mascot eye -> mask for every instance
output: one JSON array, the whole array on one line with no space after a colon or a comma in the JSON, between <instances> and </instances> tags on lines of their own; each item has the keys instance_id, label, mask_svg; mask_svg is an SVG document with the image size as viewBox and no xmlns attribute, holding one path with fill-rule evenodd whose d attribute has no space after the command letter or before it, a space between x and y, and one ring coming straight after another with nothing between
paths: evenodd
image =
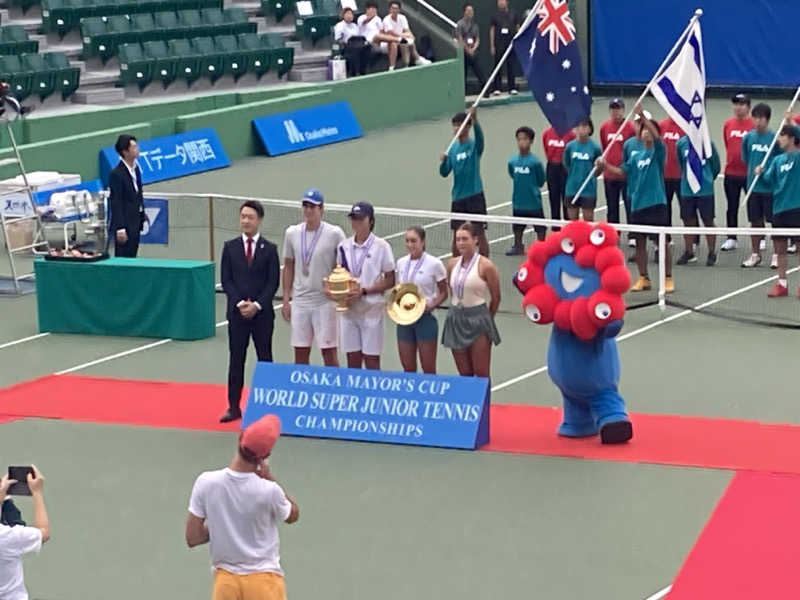
<instances>
[{"instance_id":1,"label":"mascot eye","mask_svg":"<svg viewBox=\"0 0 800 600\"><path fill-rule=\"evenodd\" d=\"M602 244L605 240L605 233L600 229L596 229L591 232L590 236L590 240L593 245L598 246Z\"/></svg>"},{"instance_id":2,"label":"mascot eye","mask_svg":"<svg viewBox=\"0 0 800 600\"><path fill-rule=\"evenodd\" d=\"M524 282L527 277L528 273L527 267L523 267L518 270L517 275L517 281L522 282Z\"/></svg>"},{"instance_id":3,"label":"mascot eye","mask_svg":"<svg viewBox=\"0 0 800 600\"><path fill-rule=\"evenodd\" d=\"M534 322L538 322L541 318L541 314L539 310L535 305L530 304L525 307L525 311L526 315L530 320Z\"/></svg>"},{"instance_id":4,"label":"mascot eye","mask_svg":"<svg viewBox=\"0 0 800 600\"><path fill-rule=\"evenodd\" d=\"M575 245L573 241L569 238L565 237L561 242L561 248L564 253L568 254L572 254L575 249Z\"/></svg>"},{"instance_id":5,"label":"mascot eye","mask_svg":"<svg viewBox=\"0 0 800 600\"><path fill-rule=\"evenodd\" d=\"M595 306L594 311L595 316L599 319L605 320L610 317L611 313L611 309L609 305L604 302L600 302Z\"/></svg>"}]
</instances>

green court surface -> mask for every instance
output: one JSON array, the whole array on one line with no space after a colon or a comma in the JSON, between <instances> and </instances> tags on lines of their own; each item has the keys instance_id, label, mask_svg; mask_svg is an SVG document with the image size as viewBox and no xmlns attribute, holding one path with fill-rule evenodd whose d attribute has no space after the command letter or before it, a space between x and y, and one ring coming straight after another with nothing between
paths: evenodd
<instances>
[{"instance_id":1,"label":"green court surface","mask_svg":"<svg viewBox=\"0 0 800 600\"><path fill-rule=\"evenodd\" d=\"M300 523L282 530L282 556L290 599L369 600L507 598L600 599L645 599L670 583L731 476L731 471L480 452L467 452L294 438L281 439L272 462L278 478L301 505ZM225 465L236 443L232 434L28 419L0 424L0 463L36 463L47 476L46 494L54 535L40 556L26 560L26 578L32 599L48 600L159 598L181 600L209 597L210 573L206 548L186 549L182 531L192 482L199 472ZM622 367L621 392L633 412L719 417L800 424L800 409L787 381L796 364L797 331L744 324L670 307L649 306L627 312L619 346ZM366 199L377 206L439 210L449 209L449 181L438 176L438 156L450 139L449 117L375 132L362 139L276 158L260 157L239 161L231 168L150 186L148 191L236 195L295 200L309 186L321 187L328 201L343 204ZM217 336L196 342L133 338L38 334L34 297L0 298L3 317L0 327L0 385L5 386L47 374L67 372L120 378L225 383L227 365L224 296L217 294ZM519 295L508 293L497 320L503 343L493 351L492 402L557 406L561 399L543 367L550 327L536 327L519 314ZM690 305L712 301L736 310L800 317L800 302L788 297L779 308L765 306L770 269L744 273L738 265L743 253L721 254L716 268L704 267L705 250L698 265L675 267L676 295ZM545 124L535 103L517 103L479 111L487 142L481 168L490 207L511 199L505 161L514 150L514 129L528 123L539 133ZM179 200L170 206L171 246L142 248L141 255L207 259L209 238L202 224L206 201ZM276 361L291 360L287 325L278 318L273 344ZM720 130L730 103L709 101L712 131L721 152ZM388 324L382 366L399 370L393 327ZM508 240L492 244L493 259L509 277L518 261L504 256ZM235 202L230 223L215 222L217 253L224 238L236 235ZM455 373L452 358L441 348L437 361L441 373ZM724 197L717 182L717 224L724 224ZM605 100L595 102L596 127L604 119ZM772 100L774 115L786 102ZM491 212L508 215L507 205ZM197 225L182 229L182 219Z\"/></svg>"}]
</instances>

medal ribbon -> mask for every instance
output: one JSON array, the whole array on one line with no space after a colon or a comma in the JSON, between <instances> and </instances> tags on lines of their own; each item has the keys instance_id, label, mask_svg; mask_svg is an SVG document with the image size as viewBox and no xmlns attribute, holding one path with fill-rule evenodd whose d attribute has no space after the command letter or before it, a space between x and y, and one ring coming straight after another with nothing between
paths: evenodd
<instances>
[{"instance_id":1,"label":"medal ribbon","mask_svg":"<svg viewBox=\"0 0 800 600\"><path fill-rule=\"evenodd\" d=\"M411 273L411 266L412 260L410 255L405 271L404 282L409 282L414 283L415 278L426 258L426 253L423 252L415 267Z\"/></svg>"},{"instance_id":2,"label":"medal ribbon","mask_svg":"<svg viewBox=\"0 0 800 600\"><path fill-rule=\"evenodd\" d=\"M459 269L457 270L456 277L455 288L454 290L456 295L459 299L463 298L464 289L467 276L480 256L477 251L473 256L466 268L463 265L463 258L459 258Z\"/></svg>"},{"instance_id":3,"label":"medal ribbon","mask_svg":"<svg viewBox=\"0 0 800 600\"><path fill-rule=\"evenodd\" d=\"M374 242L375 238L374 234L370 233L370 234L364 245L359 248L364 251L359 259L356 258L356 249L357 247L354 238L351 250L351 257L352 267L351 274L355 277L359 277L362 271L363 265L370 250Z\"/></svg>"},{"instance_id":4,"label":"medal ribbon","mask_svg":"<svg viewBox=\"0 0 800 600\"><path fill-rule=\"evenodd\" d=\"M301 226L301 256L303 264L307 269L309 265L315 248L321 235L324 224L320 223L312 239L310 246L307 247L306 236L306 225L304 222Z\"/></svg>"}]
</instances>

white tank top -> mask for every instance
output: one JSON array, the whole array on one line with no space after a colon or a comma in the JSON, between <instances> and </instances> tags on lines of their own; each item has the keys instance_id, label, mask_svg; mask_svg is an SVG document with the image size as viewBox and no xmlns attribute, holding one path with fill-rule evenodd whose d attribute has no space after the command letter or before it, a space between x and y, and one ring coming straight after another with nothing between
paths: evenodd
<instances>
[{"instance_id":1,"label":"white tank top","mask_svg":"<svg viewBox=\"0 0 800 600\"><path fill-rule=\"evenodd\" d=\"M453 268L450 277L450 284L452 292L452 297L451 304L458 306L462 306L466 308L481 305L487 302L486 298L488 290L488 284L479 276L479 271L480 255L474 254L477 258L471 266L465 265L462 270L462 259L460 256ZM463 281L463 295L459 298L460 285ZM469 269L464 279L464 269Z\"/></svg>"}]
</instances>

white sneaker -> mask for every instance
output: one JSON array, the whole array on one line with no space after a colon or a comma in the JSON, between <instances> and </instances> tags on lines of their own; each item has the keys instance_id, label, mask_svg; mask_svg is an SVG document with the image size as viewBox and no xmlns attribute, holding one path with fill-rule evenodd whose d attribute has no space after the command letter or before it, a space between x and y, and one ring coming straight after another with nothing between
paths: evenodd
<instances>
[{"instance_id":1,"label":"white sneaker","mask_svg":"<svg viewBox=\"0 0 800 600\"><path fill-rule=\"evenodd\" d=\"M777 254L773 254L771 259L770 268L773 269L777 269L778 267L778 258Z\"/></svg>"},{"instance_id":2,"label":"white sneaker","mask_svg":"<svg viewBox=\"0 0 800 600\"><path fill-rule=\"evenodd\" d=\"M731 239L729 238L722 244L721 249L723 251L730 251L734 250L738 248L738 243L736 239Z\"/></svg>"},{"instance_id":3,"label":"white sneaker","mask_svg":"<svg viewBox=\"0 0 800 600\"><path fill-rule=\"evenodd\" d=\"M636 246L636 240L632 238L629 238L628 241L628 246L632 248L635 248Z\"/></svg>"},{"instance_id":4,"label":"white sneaker","mask_svg":"<svg viewBox=\"0 0 800 600\"><path fill-rule=\"evenodd\" d=\"M513 96L518 95L518 90L514 88L512 88L509 92L509 94Z\"/></svg>"},{"instance_id":5,"label":"white sneaker","mask_svg":"<svg viewBox=\"0 0 800 600\"><path fill-rule=\"evenodd\" d=\"M499 90L494 90L491 94L491 95L496 97L501 95L502 92Z\"/></svg>"},{"instance_id":6,"label":"white sneaker","mask_svg":"<svg viewBox=\"0 0 800 600\"><path fill-rule=\"evenodd\" d=\"M764 251L766 248L766 240L764 239L762 239L759 244L759 250Z\"/></svg>"},{"instance_id":7,"label":"white sneaker","mask_svg":"<svg viewBox=\"0 0 800 600\"><path fill-rule=\"evenodd\" d=\"M431 63L432 62L428 59L422 56L418 56L415 62L416 65L430 65Z\"/></svg>"},{"instance_id":8,"label":"white sneaker","mask_svg":"<svg viewBox=\"0 0 800 600\"><path fill-rule=\"evenodd\" d=\"M794 242L787 247L787 253L789 254L793 254L797 253L797 246Z\"/></svg>"},{"instance_id":9,"label":"white sneaker","mask_svg":"<svg viewBox=\"0 0 800 600\"><path fill-rule=\"evenodd\" d=\"M759 254L753 253L740 265L744 268L752 268L758 266L762 262L762 258Z\"/></svg>"},{"instance_id":10,"label":"white sneaker","mask_svg":"<svg viewBox=\"0 0 800 600\"><path fill-rule=\"evenodd\" d=\"M388 68L388 72L389 70L390 72L395 70L395 67L393 66L389 66Z\"/></svg>"}]
</instances>

